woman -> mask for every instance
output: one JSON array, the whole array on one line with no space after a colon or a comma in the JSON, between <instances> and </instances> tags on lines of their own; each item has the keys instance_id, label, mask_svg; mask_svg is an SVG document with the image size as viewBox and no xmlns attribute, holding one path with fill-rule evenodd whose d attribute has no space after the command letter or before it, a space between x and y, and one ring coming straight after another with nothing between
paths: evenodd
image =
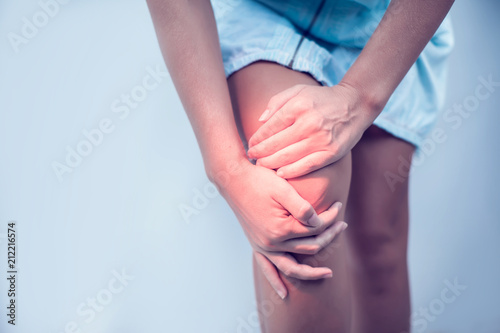
<instances>
[{"instance_id":1,"label":"woman","mask_svg":"<svg viewBox=\"0 0 500 333\"><path fill-rule=\"evenodd\" d=\"M401 162L408 161L432 127L443 101L446 60L452 46L451 27L446 15L454 1L378 0L318 0L312 1L242 0L212 1L215 14L209 1L147 0L166 63L198 140L208 177L214 182L235 213L254 251L254 274L257 299L260 306L272 304L272 311L259 311L262 332L404 332L410 329L410 303L407 264L408 201L408 174L401 174ZM340 235L346 224L340 221L345 216L351 225L347 233Z\"/></svg>"}]
</instances>

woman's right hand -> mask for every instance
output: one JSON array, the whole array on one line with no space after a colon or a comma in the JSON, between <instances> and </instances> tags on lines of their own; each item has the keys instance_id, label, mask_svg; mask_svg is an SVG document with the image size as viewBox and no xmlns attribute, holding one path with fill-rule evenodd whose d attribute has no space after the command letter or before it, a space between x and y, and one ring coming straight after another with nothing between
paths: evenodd
<instances>
[{"instance_id":1,"label":"woman's right hand","mask_svg":"<svg viewBox=\"0 0 500 333\"><path fill-rule=\"evenodd\" d=\"M336 203L323 213L317 215L311 204L301 197L293 187L285 180L277 176L275 172L264 167L256 166L247 162L242 164L240 172L228 182L219 187L221 193L229 204L237 217L253 249L256 261L272 286L282 298L286 297L287 291L278 273L276 268L288 276L304 280L327 278L332 276L332 271L326 267L313 267L303 264L299 264L290 253L306 254L313 255L331 243L338 234L348 225L344 222L334 222L341 207L341 203Z\"/></svg>"}]
</instances>

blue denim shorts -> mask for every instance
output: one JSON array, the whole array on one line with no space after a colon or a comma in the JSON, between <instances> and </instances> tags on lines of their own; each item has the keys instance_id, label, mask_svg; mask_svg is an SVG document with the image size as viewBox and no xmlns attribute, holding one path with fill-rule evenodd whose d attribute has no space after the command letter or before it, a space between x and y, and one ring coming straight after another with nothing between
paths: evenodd
<instances>
[{"instance_id":1,"label":"blue denim shorts","mask_svg":"<svg viewBox=\"0 0 500 333\"><path fill-rule=\"evenodd\" d=\"M294 70L308 73L322 85L331 86L337 84L356 59L380 21L389 4L389 0L313 0L309 1L297 0L212 0L220 42L226 77L252 63L261 60L274 62ZM436 122L439 111L443 106L445 97L447 68L447 60L454 42L450 18L446 18L395 91L374 124L392 134L419 147Z\"/></svg>"}]
</instances>

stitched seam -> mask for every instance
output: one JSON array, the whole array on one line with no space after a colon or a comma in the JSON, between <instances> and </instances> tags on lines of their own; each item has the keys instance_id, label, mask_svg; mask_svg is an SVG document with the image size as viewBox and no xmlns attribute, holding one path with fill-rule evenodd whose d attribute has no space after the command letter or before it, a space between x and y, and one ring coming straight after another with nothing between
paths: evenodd
<instances>
[{"instance_id":1,"label":"stitched seam","mask_svg":"<svg viewBox=\"0 0 500 333\"><path fill-rule=\"evenodd\" d=\"M322 0L315 13L312 20L307 28L303 33L295 50L291 60L289 64L288 63L288 67L292 68L294 60L302 43L305 38L309 36L310 31L312 28L320 12L324 5L325 1L326 0Z\"/></svg>"}]
</instances>

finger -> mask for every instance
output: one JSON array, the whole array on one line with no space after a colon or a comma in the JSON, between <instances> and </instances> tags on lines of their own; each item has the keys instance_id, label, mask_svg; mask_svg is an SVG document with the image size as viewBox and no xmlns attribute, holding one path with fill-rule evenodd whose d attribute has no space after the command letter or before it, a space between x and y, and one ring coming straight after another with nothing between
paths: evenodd
<instances>
[{"instance_id":1,"label":"finger","mask_svg":"<svg viewBox=\"0 0 500 333\"><path fill-rule=\"evenodd\" d=\"M290 126L253 146L248 150L247 155L252 159L259 159L273 154L284 148L297 142L305 137L307 135L300 131L300 127L296 122Z\"/></svg>"},{"instance_id":2,"label":"finger","mask_svg":"<svg viewBox=\"0 0 500 333\"><path fill-rule=\"evenodd\" d=\"M288 179L299 177L307 174L317 170L338 160L338 158L334 158L331 153L324 151L317 151L306 156L297 161L290 164L282 167L277 170L277 175L283 178Z\"/></svg>"},{"instance_id":3,"label":"finger","mask_svg":"<svg viewBox=\"0 0 500 333\"><path fill-rule=\"evenodd\" d=\"M266 109L260 117L259 120L261 122L265 122L289 100L294 97L303 89L304 89L305 85L296 85L281 92L273 96L269 101Z\"/></svg>"},{"instance_id":4,"label":"finger","mask_svg":"<svg viewBox=\"0 0 500 333\"><path fill-rule=\"evenodd\" d=\"M288 127L292 125L295 121L295 116L292 109L288 109L284 113L284 107L274 114L272 118L270 119L257 130L251 137L248 142L250 148L263 141L278 133Z\"/></svg>"},{"instance_id":5,"label":"finger","mask_svg":"<svg viewBox=\"0 0 500 333\"><path fill-rule=\"evenodd\" d=\"M316 254L332 243L332 242L341 232L347 228L347 223L340 221L328 228L319 235L305 238L298 238L290 240L285 241L282 246L278 247L280 251L295 253L301 254L312 255Z\"/></svg>"},{"instance_id":6,"label":"finger","mask_svg":"<svg viewBox=\"0 0 500 333\"><path fill-rule=\"evenodd\" d=\"M313 207L310 203L301 197L297 192L290 184L285 182L284 186L277 188L274 194L274 199L297 220L303 224L309 226L317 226L321 224L321 220L318 216Z\"/></svg>"},{"instance_id":7,"label":"finger","mask_svg":"<svg viewBox=\"0 0 500 333\"><path fill-rule=\"evenodd\" d=\"M321 220L323 225L325 225L328 227L332 225L339 214L343 206L344 205L340 202L335 202L335 203L331 205L328 209L320 214L319 213L319 217Z\"/></svg>"},{"instance_id":8,"label":"finger","mask_svg":"<svg viewBox=\"0 0 500 333\"><path fill-rule=\"evenodd\" d=\"M263 255L257 252L254 252L254 256L258 265L261 269L264 275L272 287L279 296L283 299L287 297L287 291L286 287L282 281L275 266Z\"/></svg>"},{"instance_id":9,"label":"finger","mask_svg":"<svg viewBox=\"0 0 500 333\"><path fill-rule=\"evenodd\" d=\"M257 165L265 167L271 169L277 169L286 166L299 160L311 153L311 141L308 139L306 139L301 141L291 144L284 148L270 155L260 158L258 156ZM265 142L273 138L273 137L265 141ZM255 147L257 147L263 143L261 143Z\"/></svg>"},{"instance_id":10,"label":"finger","mask_svg":"<svg viewBox=\"0 0 500 333\"><path fill-rule=\"evenodd\" d=\"M337 217L342 207L343 206L341 202L335 202L325 211L318 215L320 222L319 226L313 227L309 227L297 222L296 220L292 220L291 222L289 234L284 237L284 239L288 240L296 238L300 238L314 236L319 235L334 224Z\"/></svg>"},{"instance_id":11,"label":"finger","mask_svg":"<svg viewBox=\"0 0 500 333\"><path fill-rule=\"evenodd\" d=\"M286 275L293 278L304 280L314 280L332 277L332 272L330 268L324 267L312 267L308 265L303 264L299 264L295 258L291 254L284 253L278 252L280 253L272 253L268 254L269 260L274 263L278 269Z\"/></svg>"}]
</instances>

